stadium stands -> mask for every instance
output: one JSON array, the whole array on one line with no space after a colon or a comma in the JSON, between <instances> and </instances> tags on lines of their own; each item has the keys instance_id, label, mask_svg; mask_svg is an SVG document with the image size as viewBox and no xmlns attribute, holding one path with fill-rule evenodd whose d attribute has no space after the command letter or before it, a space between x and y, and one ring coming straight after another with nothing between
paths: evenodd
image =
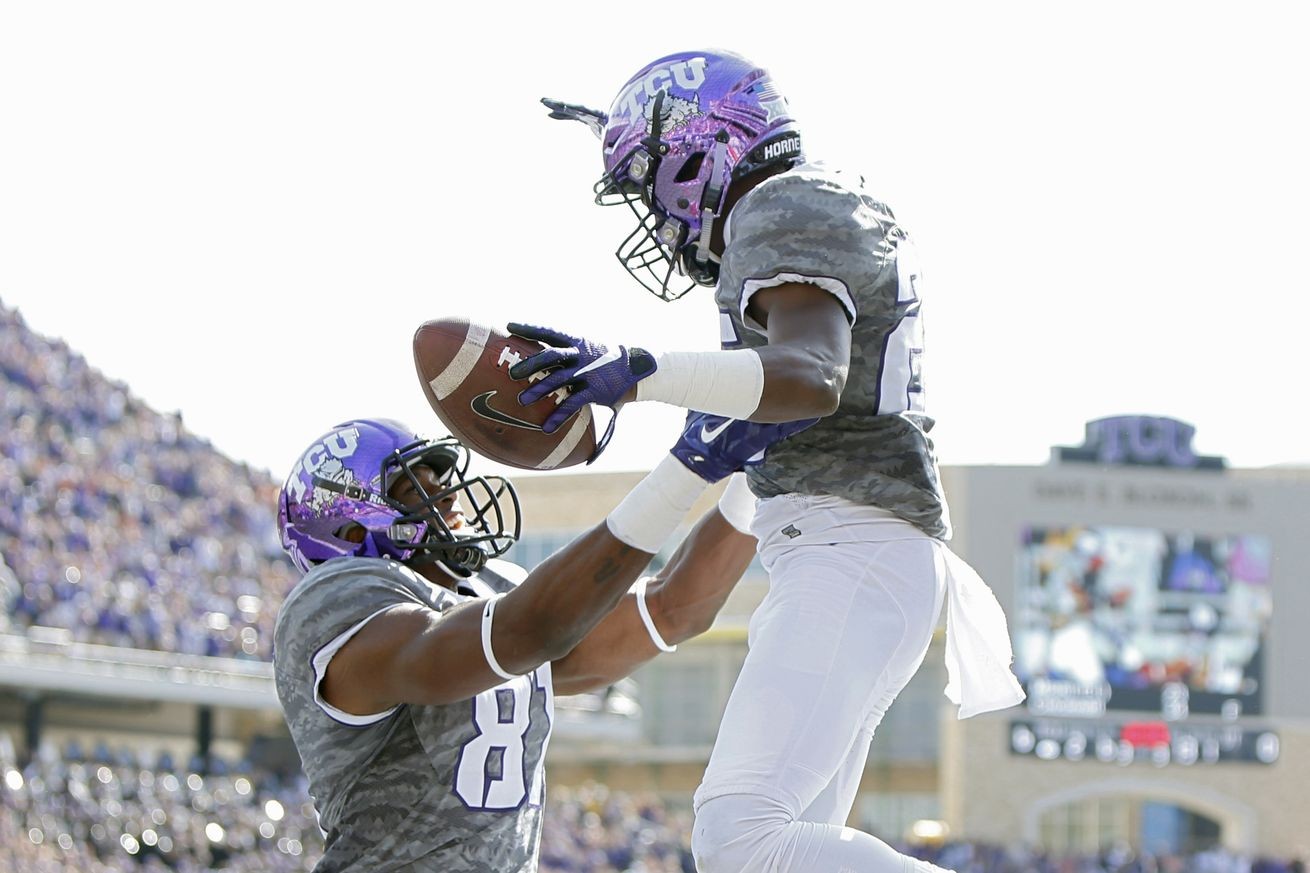
<instances>
[{"instance_id":1,"label":"stadium stands","mask_svg":"<svg viewBox=\"0 0 1310 873\"><path fill-rule=\"evenodd\" d=\"M322 848L313 808L301 780L282 781L269 774L256 774L246 765L220 766L204 777L191 768L177 767L165 755L146 762L130 749L113 754L102 748L87 756L75 748L59 751L47 745L24 768L19 766L10 741L0 733L0 871L30 873L78 869L82 873L152 870L194 871L221 868L239 873L309 871Z\"/></svg>"},{"instance_id":2,"label":"stadium stands","mask_svg":"<svg viewBox=\"0 0 1310 873\"><path fill-rule=\"evenodd\" d=\"M297 576L277 543L272 515L277 485L268 475L229 460L183 427L179 418L155 412L130 395L127 387L104 377L60 341L43 338L27 329L19 313L0 305L0 419L7 423L0 431L0 632L22 633L33 625L66 629L78 641L191 654L268 660L277 606Z\"/></svg>"}]
</instances>

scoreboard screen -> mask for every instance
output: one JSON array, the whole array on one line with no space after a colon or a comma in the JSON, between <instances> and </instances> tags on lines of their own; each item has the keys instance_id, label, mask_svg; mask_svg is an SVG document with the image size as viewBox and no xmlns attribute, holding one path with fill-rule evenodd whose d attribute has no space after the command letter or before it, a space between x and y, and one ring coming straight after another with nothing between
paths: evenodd
<instances>
[{"instance_id":1,"label":"scoreboard screen","mask_svg":"<svg viewBox=\"0 0 1310 873\"><path fill-rule=\"evenodd\" d=\"M1018 547L1016 603L1011 622L1015 645L1015 671L1028 690L1033 715L1096 717L1115 710L1154 713L1171 722L1204 712L1230 718L1263 713L1265 641L1272 611L1270 539L1259 535L1209 535L1134 527L1070 525L1025 528Z\"/></svg>"}]
</instances>

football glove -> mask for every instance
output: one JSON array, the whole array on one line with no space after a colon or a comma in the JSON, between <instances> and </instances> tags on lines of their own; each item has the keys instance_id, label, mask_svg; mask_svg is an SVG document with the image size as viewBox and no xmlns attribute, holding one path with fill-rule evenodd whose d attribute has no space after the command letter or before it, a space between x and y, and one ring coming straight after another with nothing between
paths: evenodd
<instances>
[{"instance_id":1,"label":"football glove","mask_svg":"<svg viewBox=\"0 0 1310 873\"><path fill-rule=\"evenodd\" d=\"M512 366L509 371L510 377L517 380L526 379L539 372L550 370L544 377L521 392L518 397L520 405L528 405L562 387L569 388L570 394L543 423L542 430L549 435L586 404L595 403L614 409L628 392L642 379L654 373L657 368L655 357L641 348L620 346L609 347L547 328L510 322L508 329L510 333L540 342L550 347Z\"/></svg>"}]
</instances>

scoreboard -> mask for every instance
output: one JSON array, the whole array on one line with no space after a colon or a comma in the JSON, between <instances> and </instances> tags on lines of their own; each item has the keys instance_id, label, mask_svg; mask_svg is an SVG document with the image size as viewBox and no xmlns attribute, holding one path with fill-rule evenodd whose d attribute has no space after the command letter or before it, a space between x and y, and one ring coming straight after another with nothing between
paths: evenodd
<instances>
[{"instance_id":1,"label":"scoreboard","mask_svg":"<svg viewBox=\"0 0 1310 873\"><path fill-rule=\"evenodd\" d=\"M1192 428L1171 418L1117 417L1088 423L1084 446L1054 448L1050 465L1035 467L971 467L947 486L960 523L954 545L989 581L1006 610L1014 648L1014 669L1028 695L1024 710L1013 710L1006 721L1008 754L1040 761L1084 762L1144 767L1198 768L1230 764L1264 767L1286 762L1281 735L1310 717L1305 665L1310 664L1310 637L1300 625L1310 610L1310 540L1304 529L1310 514L1310 477L1302 470L1228 470L1222 458L1192 451Z\"/></svg>"},{"instance_id":2,"label":"scoreboard","mask_svg":"<svg viewBox=\"0 0 1310 873\"><path fill-rule=\"evenodd\" d=\"M1044 761L1092 761L1122 765L1147 764L1162 767L1173 764L1185 766L1240 762L1270 765L1277 762L1281 753L1279 735L1271 729L1246 727L1238 724L1174 723L1159 721L1129 721L1119 722L1095 720L1025 719L1010 721L1009 740L1010 753L1020 756L1031 756Z\"/></svg>"}]
</instances>

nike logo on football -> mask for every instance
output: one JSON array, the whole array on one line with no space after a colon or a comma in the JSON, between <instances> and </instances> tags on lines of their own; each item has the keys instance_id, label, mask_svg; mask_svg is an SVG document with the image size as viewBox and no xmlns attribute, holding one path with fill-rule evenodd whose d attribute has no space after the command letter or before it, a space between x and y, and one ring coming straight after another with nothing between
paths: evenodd
<instances>
[{"instance_id":1,"label":"nike logo on football","mask_svg":"<svg viewBox=\"0 0 1310 873\"><path fill-rule=\"evenodd\" d=\"M489 420L502 424L518 428L541 431L542 426L510 416L492 407L489 402L490 398L496 395L498 391L492 390L476 396L472 400L470 405L474 413Z\"/></svg>"},{"instance_id":2,"label":"nike logo on football","mask_svg":"<svg viewBox=\"0 0 1310 873\"><path fill-rule=\"evenodd\" d=\"M712 428L703 425L699 436L704 443L710 443L728 428L735 420L733 419L725 419L722 423Z\"/></svg>"},{"instance_id":3,"label":"nike logo on football","mask_svg":"<svg viewBox=\"0 0 1310 873\"><path fill-rule=\"evenodd\" d=\"M592 370L599 368L615 361L619 360L621 353L619 350L606 351L606 353L589 364L575 371L574 376L579 376Z\"/></svg>"}]
</instances>

